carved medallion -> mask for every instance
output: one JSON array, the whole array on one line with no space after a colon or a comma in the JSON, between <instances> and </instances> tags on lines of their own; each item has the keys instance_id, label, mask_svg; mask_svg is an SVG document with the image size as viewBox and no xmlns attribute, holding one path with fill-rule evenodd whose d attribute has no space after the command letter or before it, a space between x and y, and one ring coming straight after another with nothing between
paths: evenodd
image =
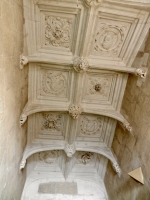
<instances>
[{"instance_id":1,"label":"carved medallion","mask_svg":"<svg viewBox=\"0 0 150 200\"><path fill-rule=\"evenodd\" d=\"M43 113L42 115L44 119L43 121L42 128L42 129L53 130L60 131L61 127L61 120L62 116L58 114L53 114Z\"/></svg>"},{"instance_id":2,"label":"carved medallion","mask_svg":"<svg viewBox=\"0 0 150 200\"><path fill-rule=\"evenodd\" d=\"M95 41L95 43L94 50L100 53L105 53L103 54L110 52L113 54L117 54L119 49L123 42L124 38L124 33L123 31L125 27L121 27L112 25L105 24L101 24L99 29L96 34Z\"/></svg>"},{"instance_id":3,"label":"carved medallion","mask_svg":"<svg viewBox=\"0 0 150 200\"><path fill-rule=\"evenodd\" d=\"M81 133L84 135L93 135L98 134L102 125L102 121L100 117L89 117L85 116L84 118L83 116L80 127L81 129Z\"/></svg>"},{"instance_id":4,"label":"carved medallion","mask_svg":"<svg viewBox=\"0 0 150 200\"><path fill-rule=\"evenodd\" d=\"M77 157L80 164L85 164L83 165L92 164L93 163L94 155L94 153L88 152L81 152L77 155L79 156Z\"/></svg>"},{"instance_id":5,"label":"carved medallion","mask_svg":"<svg viewBox=\"0 0 150 200\"><path fill-rule=\"evenodd\" d=\"M70 116L71 115L73 119L78 119L78 118L82 112L82 110L81 106L77 105L72 105L71 107L70 105L69 112Z\"/></svg>"},{"instance_id":6,"label":"carved medallion","mask_svg":"<svg viewBox=\"0 0 150 200\"><path fill-rule=\"evenodd\" d=\"M55 150L51 151L40 152L38 156L41 163L42 162L43 162L47 164L51 164L56 163L57 159L59 156L59 151Z\"/></svg>"},{"instance_id":7,"label":"carved medallion","mask_svg":"<svg viewBox=\"0 0 150 200\"><path fill-rule=\"evenodd\" d=\"M45 73L43 77L42 83L43 91L46 93L54 95L60 95L65 94L67 83L66 78L64 74L60 72L57 72L45 71Z\"/></svg>"},{"instance_id":8,"label":"carved medallion","mask_svg":"<svg viewBox=\"0 0 150 200\"><path fill-rule=\"evenodd\" d=\"M65 144L64 150L66 153L68 157L72 157L73 155L76 151L75 143L69 144L67 141Z\"/></svg>"},{"instance_id":9,"label":"carved medallion","mask_svg":"<svg viewBox=\"0 0 150 200\"><path fill-rule=\"evenodd\" d=\"M71 24L71 20L67 19L60 18L58 17L46 16L45 19L45 45L52 45L56 47L62 47L69 48L70 34Z\"/></svg>"},{"instance_id":10,"label":"carved medallion","mask_svg":"<svg viewBox=\"0 0 150 200\"><path fill-rule=\"evenodd\" d=\"M87 71L89 67L89 63L87 59L82 57L78 57L74 58L74 65L73 65L75 70L78 72L86 72Z\"/></svg>"},{"instance_id":11,"label":"carved medallion","mask_svg":"<svg viewBox=\"0 0 150 200\"><path fill-rule=\"evenodd\" d=\"M87 93L87 95L95 95L106 97L108 96L108 92L110 81L108 78L103 78L93 77L89 77L89 83Z\"/></svg>"}]
</instances>

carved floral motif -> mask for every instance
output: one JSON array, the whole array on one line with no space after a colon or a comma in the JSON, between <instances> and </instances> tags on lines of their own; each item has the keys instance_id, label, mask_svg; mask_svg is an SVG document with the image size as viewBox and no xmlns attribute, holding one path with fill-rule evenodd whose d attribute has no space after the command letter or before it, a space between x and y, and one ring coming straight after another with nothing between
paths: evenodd
<instances>
[{"instance_id":1,"label":"carved floral motif","mask_svg":"<svg viewBox=\"0 0 150 200\"><path fill-rule=\"evenodd\" d=\"M89 77L89 84L88 88L87 95L97 95L95 96L100 95L104 97L107 97L108 95L109 83L109 79L107 78Z\"/></svg>"},{"instance_id":2,"label":"carved floral motif","mask_svg":"<svg viewBox=\"0 0 150 200\"><path fill-rule=\"evenodd\" d=\"M82 57L76 57L74 60L74 65L73 65L75 70L78 72L83 72L87 71L89 67L89 63L87 59Z\"/></svg>"},{"instance_id":3,"label":"carved floral motif","mask_svg":"<svg viewBox=\"0 0 150 200\"><path fill-rule=\"evenodd\" d=\"M85 164L83 165L92 164L94 157L94 153L88 152L80 152L78 155L78 160L80 164Z\"/></svg>"},{"instance_id":4,"label":"carved floral motif","mask_svg":"<svg viewBox=\"0 0 150 200\"><path fill-rule=\"evenodd\" d=\"M113 55L117 54L120 48L123 43L124 39L124 31L125 27L118 26L106 24L104 23L99 25L101 26L100 27L96 34L95 40L95 44L94 49L95 51L104 54L109 53Z\"/></svg>"},{"instance_id":5,"label":"carved floral motif","mask_svg":"<svg viewBox=\"0 0 150 200\"><path fill-rule=\"evenodd\" d=\"M56 163L57 159L59 156L59 152L56 150L52 150L54 151L50 151L40 152L38 156L41 163L42 162L43 162L47 164L51 164Z\"/></svg>"},{"instance_id":6,"label":"carved floral motif","mask_svg":"<svg viewBox=\"0 0 150 200\"><path fill-rule=\"evenodd\" d=\"M45 19L45 45L52 45L56 47L62 47L69 48L70 32L71 20L67 19L60 18L58 17L46 16Z\"/></svg>"},{"instance_id":7,"label":"carved floral motif","mask_svg":"<svg viewBox=\"0 0 150 200\"><path fill-rule=\"evenodd\" d=\"M75 143L69 144L67 141L65 144L64 150L66 153L68 157L72 157L73 155L76 151Z\"/></svg>"},{"instance_id":8,"label":"carved floral motif","mask_svg":"<svg viewBox=\"0 0 150 200\"><path fill-rule=\"evenodd\" d=\"M85 116L84 118L83 116L80 127L81 129L81 133L84 135L94 135L98 133L99 133L100 129L102 125L102 121L100 117L89 117Z\"/></svg>"},{"instance_id":9,"label":"carved floral motif","mask_svg":"<svg viewBox=\"0 0 150 200\"><path fill-rule=\"evenodd\" d=\"M78 119L78 118L82 112L82 108L78 105L72 105L71 107L70 105L69 112L70 116L71 115L73 119Z\"/></svg>"},{"instance_id":10,"label":"carved floral motif","mask_svg":"<svg viewBox=\"0 0 150 200\"><path fill-rule=\"evenodd\" d=\"M55 130L60 131L61 127L61 120L62 116L58 114L52 114L44 113L42 114L44 119L42 126L43 125L42 129Z\"/></svg>"},{"instance_id":11,"label":"carved floral motif","mask_svg":"<svg viewBox=\"0 0 150 200\"><path fill-rule=\"evenodd\" d=\"M45 93L48 93L54 95L58 95L65 94L66 88L67 83L66 78L64 74L60 72L54 72L54 73L50 71L45 71L45 73L43 77L42 84L43 89Z\"/></svg>"}]
</instances>

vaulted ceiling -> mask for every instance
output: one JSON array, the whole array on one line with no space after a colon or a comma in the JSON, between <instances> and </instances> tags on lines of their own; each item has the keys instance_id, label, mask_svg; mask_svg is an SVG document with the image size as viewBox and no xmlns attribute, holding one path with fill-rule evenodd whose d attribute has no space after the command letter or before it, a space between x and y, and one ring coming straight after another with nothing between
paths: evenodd
<instances>
[{"instance_id":1,"label":"vaulted ceiling","mask_svg":"<svg viewBox=\"0 0 150 200\"><path fill-rule=\"evenodd\" d=\"M20 169L24 168L27 160L27 179L22 199L27 198L26 194L28 186L36 180L39 185L40 178L45 183L58 176L59 177L69 178L73 181L77 178L85 178L99 183L104 179L108 159L111 161L112 165L120 177L121 170L118 164L116 156L112 153L111 146L117 121L118 121L131 133L133 128L120 112L122 101L129 73L136 74L140 79L145 78L146 74L145 68L135 68L131 67L134 60L148 32L150 23L149 12L140 8L145 4L138 1L94 0L80 0L76 1L72 0L24 0L24 16L25 20L24 29L24 52L20 60L20 68L23 69L24 65L29 64L28 101L24 109L20 118L21 125L28 121L27 143L20 166ZM53 170L58 168L59 166L59 170Z\"/></svg>"}]
</instances>

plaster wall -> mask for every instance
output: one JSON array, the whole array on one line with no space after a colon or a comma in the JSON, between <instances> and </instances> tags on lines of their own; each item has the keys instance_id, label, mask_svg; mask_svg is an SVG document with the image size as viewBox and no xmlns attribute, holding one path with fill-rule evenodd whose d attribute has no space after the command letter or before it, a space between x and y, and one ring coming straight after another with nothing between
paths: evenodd
<instances>
[{"instance_id":1,"label":"plaster wall","mask_svg":"<svg viewBox=\"0 0 150 200\"><path fill-rule=\"evenodd\" d=\"M19 63L20 55L23 50L23 4L22 0L0 0L0 200L19 200L20 198L25 179L25 172L19 172L19 166L21 159L22 154L26 143L26 124L24 127L20 127L19 122L19 118L22 110L27 100L27 68L21 71L19 67Z\"/></svg>"},{"instance_id":2,"label":"plaster wall","mask_svg":"<svg viewBox=\"0 0 150 200\"><path fill-rule=\"evenodd\" d=\"M122 110L126 113L133 128L133 133L132 135L125 131L118 125L116 129L115 135L112 147L117 157L122 170L122 177L120 178L116 175L110 165L108 165L107 172L105 178L105 182L107 190L111 200L150 200L150 139L150 56L149 58L147 66L149 69L147 77L145 83L143 83L141 87L137 87L137 77L130 75L128 81L126 90L122 106ZM144 177L145 185L143 185L130 178L127 173L139 167L142 167ZM149 54L150 50L150 35L147 40L144 52ZM139 53L134 63L133 62L134 66L137 62L137 60L141 57L143 53Z\"/></svg>"}]
</instances>

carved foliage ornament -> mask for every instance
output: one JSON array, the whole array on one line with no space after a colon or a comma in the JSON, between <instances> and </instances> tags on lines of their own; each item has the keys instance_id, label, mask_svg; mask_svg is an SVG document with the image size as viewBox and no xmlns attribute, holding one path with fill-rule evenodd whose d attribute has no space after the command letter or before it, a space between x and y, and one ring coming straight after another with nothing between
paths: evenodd
<instances>
[{"instance_id":1,"label":"carved foliage ornament","mask_svg":"<svg viewBox=\"0 0 150 200\"><path fill-rule=\"evenodd\" d=\"M73 65L75 70L78 72L86 72L87 71L89 67L89 63L87 59L87 58L80 57L76 57L75 59L74 57L74 65Z\"/></svg>"},{"instance_id":2,"label":"carved foliage ornament","mask_svg":"<svg viewBox=\"0 0 150 200\"><path fill-rule=\"evenodd\" d=\"M45 45L51 45L57 47L62 47L69 48L70 33L71 25L71 20L67 19L60 18L58 17L46 16L45 19Z\"/></svg>"},{"instance_id":3,"label":"carved foliage ornament","mask_svg":"<svg viewBox=\"0 0 150 200\"><path fill-rule=\"evenodd\" d=\"M81 126L81 133L84 135L94 135L98 133L99 133L102 123L102 121L100 117L89 117L85 116L84 118L83 116L81 123L80 128Z\"/></svg>"},{"instance_id":4,"label":"carved foliage ornament","mask_svg":"<svg viewBox=\"0 0 150 200\"><path fill-rule=\"evenodd\" d=\"M132 132L132 128L129 122L125 121L123 124L126 129L131 133Z\"/></svg>"},{"instance_id":5,"label":"carved foliage ornament","mask_svg":"<svg viewBox=\"0 0 150 200\"><path fill-rule=\"evenodd\" d=\"M67 82L66 80L66 76L62 73L61 72L57 72L45 71L42 82L42 85L44 92L49 94L56 95L60 95L65 94Z\"/></svg>"},{"instance_id":6,"label":"carved foliage ornament","mask_svg":"<svg viewBox=\"0 0 150 200\"><path fill-rule=\"evenodd\" d=\"M104 1L102 0L85 0L86 5L89 6L94 6L95 4L95 6L100 4L100 3Z\"/></svg>"},{"instance_id":7,"label":"carved foliage ornament","mask_svg":"<svg viewBox=\"0 0 150 200\"><path fill-rule=\"evenodd\" d=\"M110 80L107 78L90 77L89 77L89 84L88 88L87 95L97 95L95 96L99 95L98 96L100 95L104 97L107 97L108 96L109 82Z\"/></svg>"},{"instance_id":8,"label":"carved foliage ornament","mask_svg":"<svg viewBox=\"0 0 150 200\"><path fill-rule=\"evenodd\" d=\"M42 129L53 130L60 131L61 127L61 120L62 116L57 114L52 114L44 113L42 114L44 119L42 126L43 125Z\"/></svg>"},{"instance_id":9,"label":"carved foliage ornament","mask_svg":"<svg viewBox=\"0 0 150 200\"><path fill-rule=\"evenodd\" d=\"M82 110L81 106L77 105L71 105L69 109L69 114L71 115L73 119L78 119L78 118L82 112Z\"/></svg>"},{"instance_id":10,"label":"carved foliage ornament","mask_svg":"<svg viewBox=\"0 0 150 200\"><path fill-rule=\"evenodd\" d=\"M100 53L103 54L109 53L113 54L113 55L118 53L118 51L120 48L123 42L124 38L124 31L125 27L118 26L106 24L100 24L100 27L97 33L96 33L94 49L95 51Z\"/></svg>"},{"instance_id":11,"label":"carved foliage ornament","mask_svg":"<svg viewBox=\"0 0 150 200\"><path fill-rule=\"evenodd\" d=\"M78 155L79 164L80 163L85 165L89 164L92 164L94 157L94 153L88 152L80 152Z\"/></svg>"},{"instance_id":12,"label":"carved foliage ornament","mask_svg":"<svg viewBox=\"0 0 150 200\"><path fill-rule=\"evenodd\" d=\"M38 156L41 163L51 164L56 163L57 159L59 156L59 151L55 150L51 151L40 152Z\"/></svg>"},{"instance_id":13,"label":"carved foliage ornament","mask_svg":"<svg viewBox=\"0 0 150 200\"><path fill-rule=\"evenodd\" d=\"M68 157L72 157L73 155L76 151L75 143L69 144L67 141L65 144L64 150L66 153Z\"/></svg>"}]
</instances>

